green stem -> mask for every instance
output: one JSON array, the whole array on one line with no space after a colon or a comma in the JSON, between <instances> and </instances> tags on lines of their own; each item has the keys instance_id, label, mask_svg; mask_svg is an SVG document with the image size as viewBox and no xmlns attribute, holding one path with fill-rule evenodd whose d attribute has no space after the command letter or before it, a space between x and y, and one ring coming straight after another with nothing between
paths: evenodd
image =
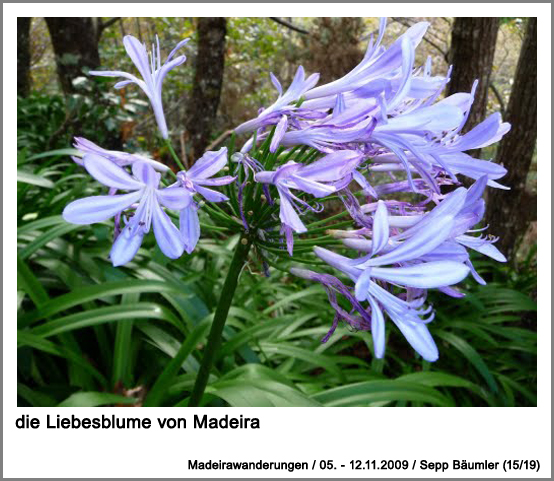
<instances>
[{"instance_id":1,"label":"green stem","mask_svg":"<svg viewBox=\"0 0 554 481\"><path fill-rule=\"evenodd\" d=\"M170 140L166 140L165 142L174 160L181 169L185 171L186 169L184 165L178 155L175 151L172 145Z\"/></svg>"},{"instance_id":2,"label":"green stem","mask_svg":"<svg viewBox=\"0 0 554 481\"><path fill-rule=\"evenodd\" d=\"M189 402L189 407L197 407L202 399L217 352L221 344L222 333L224 328L238 282L239 275L247 259L251 244L251 240L242 236L236 247L223 287L219 301L217 306L200 367L196 379Z\"/></svg>"}]
</instances>

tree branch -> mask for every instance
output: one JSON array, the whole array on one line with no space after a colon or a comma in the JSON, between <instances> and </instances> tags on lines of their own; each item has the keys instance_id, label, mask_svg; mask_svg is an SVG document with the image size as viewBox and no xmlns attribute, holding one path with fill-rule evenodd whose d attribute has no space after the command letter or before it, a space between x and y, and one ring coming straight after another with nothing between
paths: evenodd
<instances>
[{"instance_id":1,"label":"tree branch","mask_svg":"<svg viewBox=\"0 0 554 481\"><path fill-rule=\"evenodd\" d=\"M443 49L443 48L433 41L428 38L428 36L422 38L426 42L438 51L445 59L448 63L447 55L448 57L448 52ZM391 17L392 21L394 21L400 24L409 28L413 25L412 24L402 18L395 17Z\"/></svg>"},{"instance_id":2,"label":"tree branch","mask_svg":"<svg viewBox=\"0 0 554 481\"><path fill-rule=\"evenodd\" d=\"M501 113L504 118L505 115L505 104L501 94L500 93L492 81L491 80L489 87L492 91L496 98L499 104Z\"/></svg>"},{"instance_id":3,"label":"tree branch","mask_svg":"<svg viewBox=\"0 0 554 481\"><path fill-rule=\"evenodd\" d=\"M99 27L99 31L100 33L107 28L112 25L119 21L122 18L120 17L113 17L105 22L101 21L100 20Z\"/></svg>"},{"instance_id":4,"label":"tree branch","mask_svg":"<svg viewBox=\"0 0 554 481\"><path fill-rule=\"evenodd\" d=\"M278 17L268 17L272 20L292 30L305 35L310 35L310 32L306 30L296 26L293 24L289 22Z\"/></svg>"}]
</instances>

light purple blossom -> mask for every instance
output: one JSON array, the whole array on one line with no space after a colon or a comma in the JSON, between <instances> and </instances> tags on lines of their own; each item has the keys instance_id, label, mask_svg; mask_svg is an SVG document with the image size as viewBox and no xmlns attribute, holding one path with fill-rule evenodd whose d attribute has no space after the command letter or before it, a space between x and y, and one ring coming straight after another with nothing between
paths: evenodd
<instances>
[{"instance_id":1,"label":"light purple blossom","mask_svg":"<svg viewBox=\"0 0 554 481\"><path fill-rule=\"evenodd\" d=\"M306 269L292 268L289 271L294 275L312 281L318 282L322 284L327 292L328 298L331 305L335 311L335 316L331 328L322 340L322 343L326 343L336 329L339 321L344 321L353 329L366 331L371 329L372 321L371 315L367 311L355 297L352 293L350 288L346 286L337 278L331 275L317 273ZM346 312L340 305L337 300L337 294L341 295L349 301L353 312Z\"/></svg>"},{"instance_id":2,"label":"light purple blossom","mask_svg":"<svg viewBox=\"0 0 554 481\"><path fill-rule=\"evenodd\" d=\"M262 110L257 117L238 126L234 131L238 134L247 133L258 129L263 126L277 124L281 118L283 114L291 114L296 110L293 104L299 100L303 95L307 91L317 84L319 78L319 74L313 74L306 78L305 72L302 66L299 66L292 82L287 91L283 93L283 89L278 79L271 73L270 76L272 82L279 94L278 99L270 106Z\"/></svg>"},{"instance_id":3,"label":"light purple blossom","mask_svg":"<svg viewBox=\"0 0 554 481\"><path fill-rule=\"evenodd\" d=\"M152 45L152 50L148 52L145 45L131 35L124 36L124 45L127 52L142 77L142 80L129 73L121 71L89 71L91 75L111 77L121 77L127 79L117 83L114 88L122 88L132 83L138 85L144 92L150 100L160 133L164 139L168 139L168 131L164 114L162 102L162 84L165 77L169 71L182 64L186 61L186 55L181 55L173 58L177 51L187 43L189 39L182 40L177 45L170 53L162 66L161 61L161 57L159 40L156 35L156 46Z\"/></svg>"},{"instance_id":4,"label":"light purple blossom","mask_svg":"<svg viewBox=\"0 0 554 481\"><path fill-rule=\"evenodd\" d=\"M101 147L91 141L81 137L74 137L74 146L83 156L86 154L95 154L111 161L121 167L130 165L137 161L146 163L152 166L156 170L160 172L166 172L170 169L166 165L154 160L139 154L132 154L124 152L108 150ZM83 166L83 161L81 157L72 156L72 159L79 165Z\"/></svg>"},{"instance_id":5,"label":"light purple blossom","mask_svg":"<svg viewBox=\"0 0 554 481\"><path fill-rule=\"evenodd\" d=\"M482 195L489 179L484 175L468 189L461 187L444 197L435 208L426 213L413 212L409 215L388 215L388 225L401 231L390 237L388 243L382 250L386 252L394 249L411 238L415 237L424 238L421 233L428 232L435 237L425 247L426 253L421 255L421 260L454 260L465 263L470 269L475 279L481 284L485 284L484 280L477 274L471 263L466 248L470 248L499 262L506 262L506 258L502 254L494 245L495 237L474 236L469 234L482 231L482 228L476 231L470 230L482 220L485 212L485 204ZM344 244L348 247L364 252L372 252L374 248L375 236L370 240L356 234L350 237L346 234L342 234ZM433 231L438 228L442 229L440 233L434 236ZM435 244L432 250L427 249ZM452 219L448 223L445 219Z\"/></svg>"},{"instance_id":6,"label":"light purple blossom","mask_svg":"<svg viewBox=\"0 0 554 481\"><path fill-rule=\"evenodd\" d=\"M311 89L305 96L307 100L332 96L337 94L356 90L373 82L386 83L382 80L388 80L397 76L402 67L406 55L411 55L422 39L429 25L427 22L421 22L412 26L387 49L383 49L380 44L383 37L386 25L385 19L381 19L379 35L376 43L370 43L363 60L351 71L343 77L328 84Z\"/></svg>"},{"instance_id":7,"label":"light purple blossom","mask_svg":"<svg viewBox=\"0 0 554 481\"><path fill-rule=\"evenodd\" d=\"M113 244L110 255L113 265L118 266L128 263L135 255L142 243L143 237L153 228L156 240L162 252L169 258L176 259L182 255L184 247L180 232L162 208L164 206L170 209L180 210L186 206L188 199L181 188L159 188L160 176L149 164L135 161L132 165L132 177L123 169L112 162L95 154L86 154L83 159L83 165L90 175L102 184L110 188L112 193L118 190L129 191L125 194L96 196L79 199L67 205L63 212L64 219L68 222L76 224L91 224L101 222L120 214L128 209L134 209L133 216L127 215L126 225Z\"/></svg>"},{"instance_id":8,"label":"light purple blossom","mask_svg":"<svg viewBox=\"0 0 554 481\"><path fill-rule=\"evenodd\" d=\"M301 164L291 161L274 171L263 171L255 174L255 180L262 183L273 184L277 189L280 199L280 218L287 237L287 244L290 256L292 253L292 231L302 233L308 230L301 220L299 215L305 210L320 211L321 209L315 208L291 192L291 190L299 190L310 194L317 198L325 197L343 188L349 184L352 178L352 173L361 160L361 156L358 152L344 150L327 155L321 159L308 165Z\"/></svg>"},{"instance_id":9,"label":"light purple blossom","mask_svg":"<svg viewBox=\"0 0 554 481\"><path fill-rule=\"evenodd\" d=\"M368 301L372 312L372 329L376 357L382 357L384 352L384 311L391 318L417 352L426 360L433 361L438 358L438 351L425 324L433 317L423 320L422 316L429 314L431 309L421 308L423 301L421 296L416 300L406 300L394 295L379 284L384 283L420 291L431 288L446 288L463 280L471 270L462 259L445 257L438 260L427 260L425 256L436 251L449 237L457 221L456 217L463 208L466 194L465 190L459 190L456 198L433 215L432 222L425 223L424 228L419 228L405 240L391 238L389 216L385 203L380 200L374 216L370 254L359 259L351 259L319 247L314 248L316 255L333 267L347 275L355 284L355 296L358 301ZM354 240L346 239L345 244L352 246Z\"/></svg>"},{"instance_id":10,"label":"light purple blossom","mask_svg":"<svg viewBox=\"0 0 554 481\"><path fill-rule=\"evenodd\" d=\"M178 183L173 187L181 190L186 201L180 214L180 229L186 252L190 254L194 249L199 239L200 233L200 225L197 211L199 206L193 199L193 194L198 194L210 202L223 202L228 200L227 196L208 187L218 187L229 184L235 181L236 177L231 176L213 177L227 165L227 148L223 147L218 151L208 151L187 171L180 171L177 175Z\"/></svg>"}]
</instances>

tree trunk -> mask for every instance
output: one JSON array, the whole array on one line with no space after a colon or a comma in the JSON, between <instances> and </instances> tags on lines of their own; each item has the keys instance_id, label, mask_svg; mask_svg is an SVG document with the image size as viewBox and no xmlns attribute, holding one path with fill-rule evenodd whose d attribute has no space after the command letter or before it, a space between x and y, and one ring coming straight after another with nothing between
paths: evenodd
<instances>
[{"instance_id":1,"label":"tree trunk","mask_svg":"<svg viewBox=\"0 0 554 481\"><path fill-rule=\"evenodd\" d=\"M63 92L67 94L75 91L73 81L76 77L83 76L89 70L99 67L100 63L98 44L100 31L97 19L88 17L45 17L48 27L55 55L58 75Z\"/></svg>"},{"instance_id":2,"label":"tree trunk","mask_svg":"<svg viewBox=\"0 0 554 481\"><path fill-rule=\"evenodd\" d=\"M308 71L312 72L316 71L320 73L320 85L327 83L342 77L359 64L363 58L364 52L360 47L360 42L365 26L363 19L359 17L321 17L315 19L310 34L302 38L306 43L308 49L309 57L304 64Z\"/></svg>"},{"instance_id":3,"label":"tree trunk","mask_svg":"<svg viewBox=\"0 0 554 481\"><path fill-rule=\"evenodd\" d=\"M521 50L507 112L506 120L511 123L511 130L500 144L496 160L507 168L508 174L501 181L510 187L512 191L490 190L488 198L488 222L493 232L500 237L497 246L512 261L518 242L525 233L531 221L536 219L536 197L526 191L526 181L536 146L537 132L537 18L530 18Z\"/></svg>"},{"instance_id":4,"label":"tree trunk","mask_svg":"<svg viewBox=\"0 0 554 481\"><path fill-rule=\"evenodd\" d=\"M479 79L479 83L471 112L465 127L466 132L484 119L486 115L487 100L496 42L499 26L499 18L493 17L456 17L453 26L450 51L448 55L448 60L453 66L451 79L448 85L448 95L460 92L470 92L475 79Z\"/></svg>"},{"instance_id":5,"label":"tree trunk","mask_svg":"<svg viewBox=\"0 0 554 481\"><path fill-rule=\"evenodd\" d=\"M195 67L195 74L191 98L188 104L189 113L187 117L186 127L191 145L191 150L189 157L194 160L202 155L209 142L218 109L222 87L224 70L226 35L226 19L222 17L203 17L198 19L198 49Z\"/></svg>"},{"instance_id":6,"label":"tree trunk","mask_svg":"<svg viewBox=\"0 0 554 481\"><path fill-rule=\"evenodd\" d=\"M30 76L30 65L31 61L30 44L30 33L31 17L18 17L17 20L17 96L27 97L30 92L31 81Z\"/></svg>"}]
</instances>

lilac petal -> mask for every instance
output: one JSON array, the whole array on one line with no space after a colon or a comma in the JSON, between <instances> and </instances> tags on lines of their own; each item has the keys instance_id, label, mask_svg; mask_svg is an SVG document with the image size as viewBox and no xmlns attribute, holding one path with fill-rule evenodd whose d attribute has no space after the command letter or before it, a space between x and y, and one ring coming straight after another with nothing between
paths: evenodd
<instances>
[{"instance_id":1,"label":"lilac petal","mask_svg":"<svg viewBox=\"0 0 554 481\"><path fill-rule=\"evenodd\" d=\"M358 267L363 268L371 266L383 266L406 261L416 259L432 251L445 241L451 234L454 223L453 217L449 216L437 217L432 224L426 229L418 231L418 233L401 244L396 248L380 256L363 261Z\"/></svg>"},{"instance_id":2,"label":"lilac petal","mask_svg":"<svg viewBox=\"0 0 554 481\"><path fill-rule=\"evenodd\" d=\"M487 183L487 177L485 175L481 177L468 189L465 202L465 206L470 206L481 198L485 190Z\"/></svg>"},{"instance_id":3,"label":"lilac petal","mask_svg":"<svg viewBox=\"0 0 554 481\"><path fill-rule=\"evenodd\" d=\"M355 296L358 301L364 301L370 297L368 293L369 285L371 279L372 273L372 269L369 268L364 270L359 277L355 284Z\"/></svg>"},{"instance_id":4,"label":"lilac petal","mask_svg":"<svg viewBox=\"0 0 554 481\"><path fill-rule=\"evenodd\" d=\"M192 194L188 190L179 186L177 187L171 187L160 189L156 191L156 195L160 203L166 207L175 210L180 210L189 206L192 200Z\"/></svg>"},{"instance_id":5,"label":"lilac petal","mask_svg":"<svg viewBox=\"0 0 554 481\"><path fill-rule=\"evenodd\" d=\"M363 174L356 170L352 170L352 175L355 182L361 187L364 194L371 197L378 198L378 194L376 190L371 186Z\"/></svg>"},{"instance_id":6,"label":"lilac petal","mask_svg":"<svg viewBox=\"0 0 554 481\"><path fill-rule=\"evenodd\" d=\"M503 166L490 161L480 159L476 159L462 152L451 154L444 154L440 156L443 162L453 171L477 180L484 175L493 180L498 179L506 175L507 171Z\"/></svg>"},{"instance_id":7,"label":"lilac petal","mask_svg":"<svg viewBox=\"0 0 554 481\"><path fill-rule=\"evenodd\" d=\"M178 258L182 255L184 248L183 242L179 231L165 212L161 208L157 202L153 202L153 211L152 213L154 234L161 251L168 257L172 259Z\"/></svg>"},{"instance_id":8,"label":"lilac petal","mask_svg":"<svg viewBox=\"0 0 554 481\"><path fill-rule=\"evenodd\" d=\"M456 240L461 244L465 246L475 250L499 262L507 262L506 257L489 241L485 239L476 238L471 236L464 235L456 236Z\"/></svg>"},{"instance_id":9,"label":"lilac petal","mask_svg":"<svg viewBox=\"0 0 554 481\"><path fill-rule=\"evenodd\" d=\"M380 200L374 217L373 232L373 244L372 255L375 255L382 251L387 244L389 239L389 231L388 212L385 203Z\"/></svg>"},{"instance_id":10,"label":"lilac petal","mask_svg":"<svg viewBox=\"0 0 554 481\"><path fill-rule=\"evenodd\" d=\"M294 240L293 231L287 224L283 224L282 227L281 232L284 233L286 241L287 251L291 257L293 256Z\"/></svg>"},{"instance_id":11,"label":"lilac petal","mask_svg":"<svg viewBox=\"0 0 554 481\"><path fill-rule=\"evenodd\" d=\"M423 357L426 361L433 362L437 360L439 356L438 350L434 341L425 323L411 321L407 319L401 319L393 315L391 318L415 351Z\"/></svg>"},{"instance_id":12,"label":"lilac petal","mask_svg":"<svg viewBox=\"0 0 554 481\"><path fill-rule=\"evenodd\" d=\"M468 266L475 281L482 285L486 285L487 284L486 282L477 272L470 260L468 259L466 262L467 266Z\"/></svg>"},{"instance_id":13,"label":"lilac petal","mask_svg":"<svg viewBox=\"0 0 554 481\"><path fill-rule=\"evenodd\" d=\"M237 180L237 176L223 176L219 177L210 179L201 179L199 180L195 179L195 184L202 186L220 186L227 185Z\"/></svg>"},{"instance_id":14,"label":"lilac petal","mask_svg":"<svg viewBox=\"0 0 554 481\"><path fill-rule=\"evenodd\" d=\"M510 129L510 124L502 122L500 113L496 112L475 127L469 132L462 136L460 140L456 144L457 149L461 151L485 147L501 139Z\"/></svg>"},{"instance_id":15,"label":"lilac petal","mask_svg":"<svg viewBox=\"0 0 554 481\"><path fill-rule=\"evenodd\" d=\"M89 75L105 77L121 77L127 79L128 82L137 84L141 88L144 90L146 87L144 82L133 75L126 72L120 71L89 71L88 73Z\"/></svg>"},{"instance_id":16,"label":"lilac petal","mask_svg":"<svg viewBox=\"0 0 554 481\"><path fill-rule=\"evenodd\" d=\"M469 257L468 253L464 247L456 242L447 240L435 249L427 254L421 257L422 260L429 261L446 260L450 260L458 262L465 262Z\"/></svg>"},{"instance_id":17,"label":"lilac petal","mask_svg":"<svg viewBox=\"0 0 554 481\"><path fill-rule=\"evenodd\" d=\"M343 244L347 247L353 249L363 252L371 253L373 249L373 242L372 240L357 238L347 238L342 240Z\"/></svg>"},{"instance_id":18,"label":"lilac petal","mask_svg":"<svg viewBox=\"0 0 554 481\"><path fill-rule=\"evenodd\" d=\"M375 267L371 268L371 277L400 285L426 289L448 286L459 282L465 278L469 273L469 268L464 264L452 261L434 261L406 267L383 268L379 267Z\"/></svg>"},{"instance_id":19,"label":"lilac petal","mask_svg":"<svg viewBox=\"0 0 554 481\"><path fill-rule=\"evenodd\" d=\"M214 190L203 187L197 185L196 188L197 193L201 195L209 201L212 202L223 202L229 200L227 196L221 193Z\"/></svg>"},{"instance_id":20,"label":"lilac petal","mask_svg":"<svg viewBox=\"0 0 554 481\"><path fill-rule=\"evenodd\" d=\"M158 187L161 177L161 175L154 170L152 166L144 162L137 161L132 164L132 169L133 175L137 178L144 184L149 187L156 189Z\"/></svg>"},{"instance_id":21,"label":"lilac petal","mask_svg":"<svg viewBox=\"0 0 554 481\"><path fill-rule=\"evenodd\" d=\"M335 186L320 183L307 179L296 176L290 181L292 182L287 182L291 188L298 189L308 193L318 198L327 196L333 193L337 190Z\"/></svg>"},{"instance_id":22,"label":"lilac petal","mask_svg":"<svg viewBox=\"0 0 554 481\"><path fill-rule=\"evenodd\" d=\"M221 170L227 163L227 147L223 147L218 151L208 151L199 159L195 163L187 173L190 178L199 179L205 179L211 177Z\"/></svg>"},{"instance_id":23,"label":"lilac petal","mask_svg":"<svg viewBox=\"0 0 554 481\"><path fill-rule=\"evenodd\" d=\"M254 176L254 180L257 182L262 183L266 183L271 184L275 183L275 177L277 173L276 171L260 171L262 172L257 172Z\"/></svg>"},{"instance_id":24,"label":"lilac petal","mask_svg":"<svg viewBox=\"0 0 554 481\"><path fill-rule=\"evenodd\" d=\"M438 290L447 295L454 298L462 298L466 295L455 288L448 286L447 286L445 287L438 288Z\"/></svg>"},{"instance_id":25,"label":"lilac petal","mask_svg":"<svg viewBox=\"0 0 554 481\"><path fill-rule=\"evenodd\" d=\"M123 40L125 49L127 53L143 77L147 84L151 84L151 76L152 74L148 58L148 55L145 46L136 38L130 35L126 35Z\"/></svg>"},{"instance_id":26,"label":"lilac petal","mask_svg":"<svg viewBox=\"0 0 554 481\"><path fill-rule=\"evenodd\" d=\"M335 253L322 247L316 246L314 248L314 252L318 257L331 266L342 272L346 273L355 283L361 274L360 269L355 268L351 264L352 260L344 256Z\"/></svg>"},{"instance_id":27,"label":"lilac petal","mask_svg":"<svg viewBox=\"0 0 554 481\"><path fill-rule=\"evenodd\" d=\"M457 215L464 206L467 193L466 188L458 188L447 196L441 203L430 212L424 215L420 221L412 227L406 230L395 238L399 239L403 239L414 235L423 230L428 230L439 217L453 217Z\"/></svg>"},{"instance_id":28,"label":"lilac petal","mask_svg":"<svg viewBox=\"0 0 554 481\"><path fill-rule=\"evenodd\" d=\"M75 201L66 206L62 214L63 218L68 222L75 224L90 224L104 221L114 216L118 213L129 207L140 199L142 195L142 191L138 191L123 195L94 196L81 199Z\"/></svg>"},{"instance_id":29,"label":"lilac petal","mask_svg":"<svg viewBox=\"0 0 554 481\"><path fill-rule=\"evenodd\" d=\"M166 61L166 63L170 61L177 51L184 46L190 41L190 38L186 38L188 39L181 40L170 53L167 58Z\"/></svg>"},{"instance_id":30,"label":"lilac petal","mask_svg":"<svg viewBox=\"0 0 554 481\"><path fill-rule=\"evenodd\" d=\"M132 260L136 254L142 243L144 235L143 231L140 229L133 235L127 235L125 230L119 235L114 243L110 252L110 256L113 266L117 267L126 264Z\"/></svg>"},{"instance_id":31,"label":"lilac petal","mask_svg":"<svg viewBox=\"0 0 554 481\"><path fill-rule=\"evenodd\" d=\"M270 146L270 152L275 153L283 137L287 130L288 126L288 119L286 115L283 115L279 121L276 127Z\"/></svg>"},{"instance_id":32,"label":"lilac petal","mask_svg":"<svg viewBox=\"0 0 554 481\"><path fill-rule=\"evenodd\" d=\"M270 73L270 79L273 84L278 92L279 96L282 96L283 92L283 90L282 86L280 82L275 75L271 72Z\"/></svg>"},{"instance_id":33,"label":"lilac petal","mask_svg":"<svg viewBox=\"0 0 554 481\"><path fill-rule=\"evenodd\" d=\"M369 295L368 300L371 306L371 331L373 340L375 357L379 359L384 358L385 346L385 323L383 313L375 300Z\"/></svg>"},{"instance_id":34,"label":"lilac petal","mask_svg":"<svg viewBox=\"0 0 554 481\"><path fill-rule=\"evenodd\" d=\"M281 222L285 224L298 233L302 233L307 231L307 229L300 219L289 199L289 194L278 186L278 190L280 195L280 218Z\"/></svg>"},{"instance_id":35,"label":"lilac petal","mask_svg":"<svg viewBox=\"0 0 554 481\"><path fill-rule=\"evenodd\" d=\"M191 254L195 248L200 237L200 225L196 205L190 205L190 206L182 210L180 216L180 232L184 243L185 249L188 254Z\"/></svg>"},{"instance_id":36,"label":"lilac petal","mask_svg":"<svg viewBox=\"0 0 554 481\"><path fill-rule=\"evenodd\" d=\"M464 116L462 111L455 106L435 104L434 106L421 108L409 113L389 119L388 123L379 126L374 130L381 132L401 132L424 131L439 133L453 129L462 121Z\"/></svg>"},{"instance_id":37,"label":"lilac petal","mask_svg":"<svg viewBox=\"0 0 554 481\"><path fill-rule=\"evenodd\" d=\"M392 111L402 102L409 91L411 86L412 74L415 58L415 49L409 38L405 37L401 41L402 57L402 74L399 87L394 97L387 105L387 110Z\"/></svg>"},{"instance_id":38,"label":"lilac petal","mask_svg":"<svg viewBox=\"0 0 554 481\"><path fill-rule=\"evenodd\" d=\"M172 70L178 66L182 65L186 60L186 55L181 55L170 61L166 61L166 63L157 71L156 76L156 83L155 87L157 96L161 99L163 81L166 75Z\"/></svg>"},{"instance_id":39,"label":"lilac petal","mask_svg":"<svg viewBox=\"0 0 554 481\"><path fill-rule=\"evenodd\" d=\"M344 150L332 153L325 156L321 159L308 165L302 167L299 173L303 178L308 178L314 180L327 182L339 180L352 172L358 166L363 156L358 152L350 150Z\"/></svg>"},{"instance_id":40,"label":"lilac petal","mask_svg":"<svg viewBox=\"0 0 554 481\"><path fill-rule=\"evenodd\" d=\"M109 187L116 188L120 190L127 190L132 191L142 189L144 185L130 176L126 171L111 161L105 158L95 154L85 154L83 158L83 164L84 166L91 176L101 183Z\"/></svg>"},{"instance_id":41,"label":"lilac petal","mask_svg":"<svg viewBox=\"0 0 554 481\"><path fill-rule=\"evenodd\" d=\"M334 104L332 116L335 118L346 110L346 106L343 93L339 93L336 97L335 106Z\"/></svg>"},{"instance_id":42,"label":"lilac petal","mask_svg":"<svg viewBox=\"0 0 554 481\"><path fill-rule=\"evenodd\" d=\"M123 81L117 82L114 86L114 88L119 89L121 89L135 82L131 80L125 80Z\"/></svg>"}]
</instances>

